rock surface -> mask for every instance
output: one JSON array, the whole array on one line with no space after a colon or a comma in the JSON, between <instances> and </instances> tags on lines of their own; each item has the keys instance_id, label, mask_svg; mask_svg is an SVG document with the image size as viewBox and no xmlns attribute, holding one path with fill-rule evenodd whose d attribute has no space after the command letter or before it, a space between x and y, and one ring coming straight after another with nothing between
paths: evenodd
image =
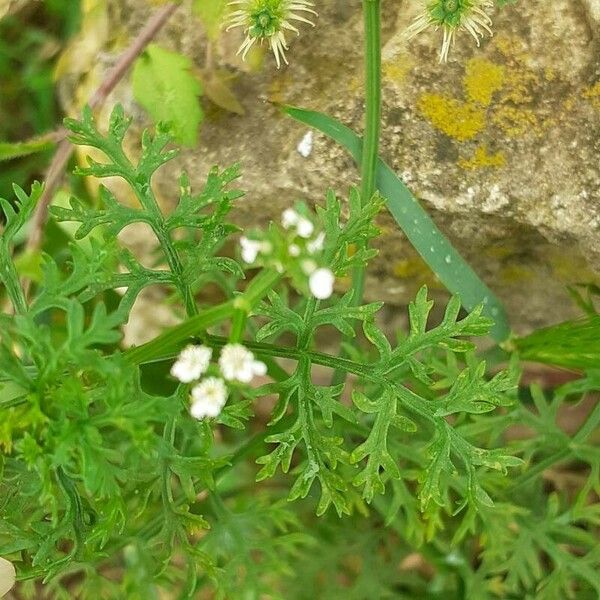
<instances>
[{"instance_id":1,"label":"rock surface","mask_svg":"<svg viewBox=\"0 0 600 600\"><path fill-rule=\"evenodd\" d=\"M407 44L400 34L422 6L419 0L384 0L384 110L381 153L430 211L437 223L506 305L515 331L522 332L576 315L566 285L599 281L600 263L600 0L523 0L494 14L494 36L477 48L467 34L460 35L447 65L437 63L440 32L427 31ZM349 186L357 183L357 172L348 154L317 133L311 155L304 159L296 149L307 129L280 115L271 102L285 102L327 112L360 132L362 125L362 21L359 0L319 0L317 28L302 31L289 50L290 67L278 70L269 55L261 69L253 71L234 57L241 39L234 31L222 37L211 54L211 62L238 75L232 88L245 109L245 115L230 114L205 101L206 116L197 149L186 151L156 183L166 204L174 194L175 170L185 168L199 185L211 165L241 162L244 175L240 186L249 191L234 216L243 225L263 225L300 197L318 203L329 186L345 196ZM368 296L403 306L424 282L443 293L438 283L387 214L381 216L380 256L369 273ZM105 47L84 79L77 81L80 99L97 84L119 50L119 42L138 31L148 18L147 0L121 0L104 7ZM159 39L160 44L186 52L200 68L206 64L206 45L200 24L189 18L189 2L185 2ZM133 101L128 83L122 83L107 103L121 102L143 122L143 114Z\"/></svg>"}]
</instances>

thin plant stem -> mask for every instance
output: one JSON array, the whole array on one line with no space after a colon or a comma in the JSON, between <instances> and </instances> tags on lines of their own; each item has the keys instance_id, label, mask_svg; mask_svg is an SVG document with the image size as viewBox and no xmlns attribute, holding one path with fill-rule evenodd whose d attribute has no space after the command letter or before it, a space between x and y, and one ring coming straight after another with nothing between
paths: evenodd
<instances>
[{"instance_id":1,"label":"thin plant stem","mask_svg":"<svg viewBox=\"0 0 600 600\"><path fill-rule=\"evenodd\" d=\"M364 35L365 95L365 129L363 141L361 164L361 200L364 204L370 200L376 190L376 175L381 122L381 0L363 0ZM353 305L358 307L363 301L365 282L365 266L360 266L355 268L352 275ZM345 381L346 375L344 371L339 370L334 373L333 384L339 384ZM343 342L350 338L344 337Z\"/></svg>"},{"instance_id":2,"label":"thin plant stem","mask_svg":"<svg viewBox=\"0 0 600 600\"><path fill-rule=\"evenodd\" d=\"M361 167L361 197L363 203L369 200L375 192L376 180L376 169L379 145L381 112L381 0L363 0L363 5L365 40L365 126Z\"/></svg>"}]
</instances>

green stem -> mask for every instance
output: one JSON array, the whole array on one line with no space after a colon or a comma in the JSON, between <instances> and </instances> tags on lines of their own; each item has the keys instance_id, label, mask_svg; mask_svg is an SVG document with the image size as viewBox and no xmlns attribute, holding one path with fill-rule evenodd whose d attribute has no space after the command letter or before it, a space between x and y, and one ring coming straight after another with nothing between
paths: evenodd
<instances>
[{"instance_id":1,"label":"green stem","mask_svg":"<svg viewBox=\"0 0 600 600\"><path fill-rule=\"evenodd\" d=\"M280 274L274 271L261 271L250 283L244 293L234 299L217 306L210 308L165 332L150 342L129 350L125 352L125 357L134 364L140 364L154 361L168 352L179 350L184 343L192 337L204 333L208 327L229 319L236 311L243 307L249 311L266 295L281 278Z\"/></svg>"},{"instance_id":2,"label":"green stem","mask_svg":"<svg viewBox=\"0 0 600 600\"><path fill-rule=\"evenodd\" d=\"M381 112L381 0L363 0L364 29L365 33L365 105L366 114L361 169L361 197L363 203L369 201L375 191L376 171L379 144Z\"/></svg>"},{"instance_id":3,"label":"green stem","mask_svg":"<svg viewBox=\"0 0 600 600\"><path fill-rule=\"evenodd\" d=\"M23 290L19 282L19 277L12 259L8 243L3 243L0 247L0 282L4 283L7 294L13 305L16 314L25 314L27 311L27 304Z\"/></svg>"},{"instance_id":4,"label":"green stem","mask_svg":"<svg viewBox=\"0 0 600 600\"><path fill-rule=\"evenodd\" d=\"M234 313L232 321L232 327L230 335L230 343L238 343L242 341L248 315L248 313L242 308L237 308Z\"/></svg>"},{"instance_id":5,"label":"green stem","mask_svg":"<svg viewBox=\"0 0 600 600\"><path fill-rule=\"evenodd\" d=\"M363 204L369 201L375 192L381 120L381 105L382 101L381 88L381 0L363 0L363 8L365 47L365 127L362 150L361 167L361 200ZM353 270L352 279L353 298L352 305L357 306L362 304L364 293L366 275L364 266L359 266ZM335 371L332 384L339 384L344 382L346 375L343 371ZM347 336L343 341L348 341Z\"/></svg>"}]
</instances>

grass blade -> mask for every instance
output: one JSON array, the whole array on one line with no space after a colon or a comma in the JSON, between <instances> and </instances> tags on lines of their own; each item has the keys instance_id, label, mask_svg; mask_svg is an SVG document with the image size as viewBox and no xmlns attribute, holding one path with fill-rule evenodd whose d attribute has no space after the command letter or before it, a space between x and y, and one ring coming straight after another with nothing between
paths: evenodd
<instances>
[{"instance_id":1,"label":"grass blade","mask_svg":"<svg viewBox=\"0 0 600 600\"><path fill-rule=\"evenodd\" d=\"M594 315L583 319L568 321L552 326L540 329L525 337L515 339L511 341L522 359L582 371L600 368L600 315Z\"/></svg>"},{"instance_id":2,"label":"grass blade","mask_svg":"<svg viewBox=\"0 0 600 600\"><path fill-rule=\"evenodd\" d=\"M505 340L511 334L506 313L501 302L473 270L437 227L431 218L411 192L389 166L378 158L377 173L377 187L384 198L388 209L399 226L424 260L436 274L449 291L460 296L463 306L470 311L480 304L484 305L484 313L496 322L490 333L497 342ZM361 138L353 131L336 120L321 113L289 106L282 106L284 113L301 122L317 129L330 137L348 150L356 162L360 165L362 144Z\"/></svg>"}]
</instances>

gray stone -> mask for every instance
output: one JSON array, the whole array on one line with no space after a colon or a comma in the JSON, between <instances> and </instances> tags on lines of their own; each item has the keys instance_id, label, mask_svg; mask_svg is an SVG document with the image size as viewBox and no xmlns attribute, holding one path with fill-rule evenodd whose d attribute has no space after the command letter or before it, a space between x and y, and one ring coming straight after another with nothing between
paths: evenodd
<instances>
[{"instance_id":1,"label":"gray stone","mask_svg":"<svg viewBox=\"0 0 600 600\"><path fill-rule=\"evenodd\" d=\"M430 211L437 223L506 305L515 331L524 332L577 314L565 288L568 284L597 281L600 268L600 60L600 13L598 0L523 0L494 14L494 36L477 48L468 34L459 35L448 64L437 63L441 32L427 31L406 44L401 34L422 5L417 1L384 0L384 103L381 153ZM318 3L320 15L316 29L303 28L301 37L292 41L289 67L277 70L271 56L266 56L263 68L254 72L234 56L242 37L236 32L225 33L212 54L213 63L237 74L233 89L246 111L244 115L230 114L205 101L207 115L197 148L186 151L156 182L166 205L174 197L176 169L186 168L197 185L213 164L241 163L244 175L240 186L249 191L234 213L236 221L247 226L267 224L298 198L319 202L329 186L346 196L349 186L358 183L356 168L344 150L317 133L312 154L304 159L295 148L308 129L281 115L273 103L284 102L320 110L338 118L359 132L362 127L362 20L359 0L324 0ZM393 306L403 306L423 282L443 296L441 287L387 214L381 215L380 257L373 263L367 286L369 297L386 300ZM158 41L188 54L200 68L206 63L206 46L201 26L189 18L189 2L185 2ZM116 3L108 13L109 31L123 24L132 36L148 18L147 0L129 0ZM143 113L134 105L128 83L121 84L108 103L121 102L143 122ZM87 77L99 81L116 53L108 49Z\"/></svg>"}]
</instances>

